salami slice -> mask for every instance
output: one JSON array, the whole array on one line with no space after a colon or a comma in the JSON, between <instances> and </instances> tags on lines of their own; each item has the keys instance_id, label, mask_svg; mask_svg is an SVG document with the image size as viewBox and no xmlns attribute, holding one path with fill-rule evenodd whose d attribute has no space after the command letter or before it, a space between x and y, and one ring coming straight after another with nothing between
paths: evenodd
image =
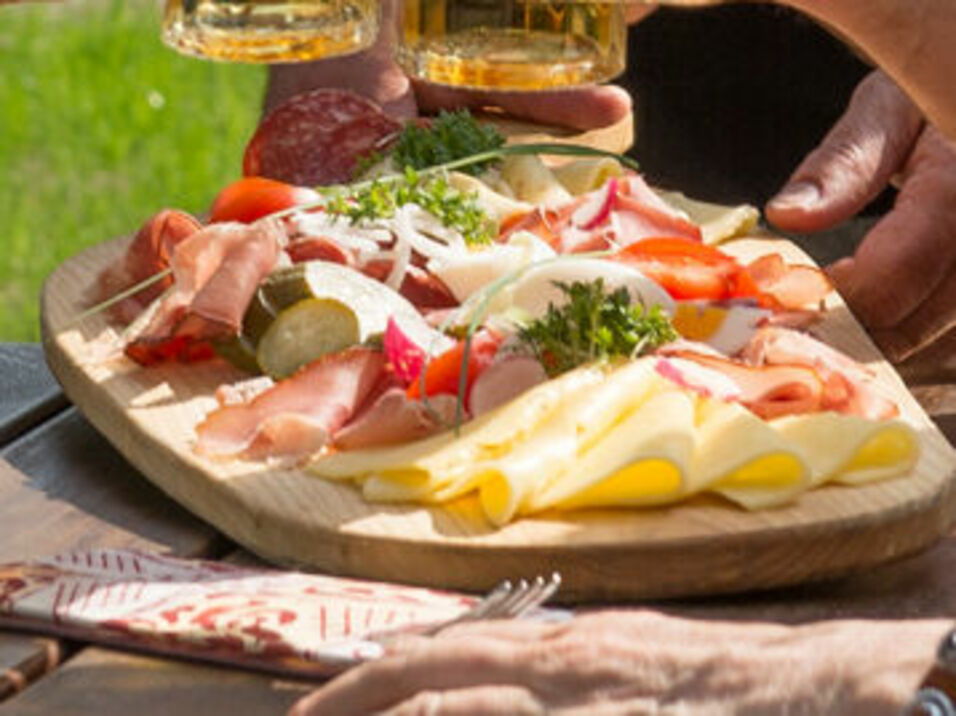
<instances>
[{"instance_id":1,"label":"salami slice","mask_svg":"<svg viewBox=\"0 0 956 716\"><path fill-rule=\"evenodd\" d=\"M243 161L243 173L247 176L262 176L301 186L319 186L349 181L358 158L385 147L391 137L401 130L402 124L384 114L379 106L367 99L348 91L333 89L318 89L296 95L277 107L263 120L246 148Z\"/></svg>"}]
</instances>

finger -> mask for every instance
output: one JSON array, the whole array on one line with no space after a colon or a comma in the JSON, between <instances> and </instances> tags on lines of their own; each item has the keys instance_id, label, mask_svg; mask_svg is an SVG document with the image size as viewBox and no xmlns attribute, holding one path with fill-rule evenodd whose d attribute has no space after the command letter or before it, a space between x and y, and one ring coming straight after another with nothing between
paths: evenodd
<instances>
[{"instance_id":1,"label":"finger","mask_svg":"<svg viewBox=\"0 0 956 716\"><path fill-rule=\"evenodd\" d=\"M898 325L890 329L872 331L872 336L890 361L894 363L902 362L940 339L956 327L956 272L952 272L939 288L934 292L911 314Z\"/></svg>"},{"instance_id":2,"label":"finger","mask_svg":"<svg viewBox=\"0 0 956 716\"><path fill-rule=\"evenodd\" d=\"M818 147L799 166L783 189L766 206L767 219L781 229L798 232L812 232L831 227L853 216L884 189L893 175L903 164L921 130L922 120L919 111L893 82L880 72L873 72L858 86L845 113Z\"/></svg>"},{"instance_id":3,"label":"finger","mask_svg":"<svg viewBox=\"0 0 956 716\"><path fill-rule=\"evenodd\" d=\"M555 622L546 622L530 620L493 620L487 621L481 620L470 623L465 623L453 626L441 632L440 638L462 638L466 639L477 637L498 639L508 641L528 641L551 638L565 629L565 621Z\"/></svg>"},{"instance_id":4,"label":"finger","mask_svg":"<svg viewBox=\"0 0 956 716\"><path fill-rule=\"evenodd\" d=\"M927 128L920 138L905 168L903 187L892 210L869 231L851 261L842 261L830 268L830 276L854 313L869 329L887 329L897 327L935 292L956 268L956 168L956 147L931 128Z\"/></svg>"},{"instance_id":5,"label":"finger","mask_svg":"<svg viewBox=\"0 0 956 716\"><path fill-rule=\"evenodd\" d=\"M441 109L449 110L465 108L470 109L499 108L510 116L535 122L584 130L606 127L624 119L632 110L631 96L620 87L609 85L539 93L513 92L489 92L457 89L420 82L415 82L415 91L419 109L424 113L434 113Z\"/></svg>"},{"instance_id":6,"label":"finger","mask_svg":"<svg viewBox=\"0 0 956 716\"><path fill-rule=\"evenodd\" d=\"M628 24L636 24L657 10L657 6L643 3L628 3L626 9L626 20Z\"/></svg>"},{"instance_id":7,"label":"finger","mask_svg":"<svg viewBox=\"0 0 956 716\"><path fill-rule=\"evenodd\" d=\"M386 712L387 716L411 716L415 715L430 716L440 714L444 716L457 716L485 714L525 714L534 716L548 712L545 707L527 688L509 685L494 685L447 691L429 691L421 692Z\"/></svg>"},{"instance_id":8,"label":"finger","mask_svg":"<svg viewBox=\"0 0 956 716\"><path fill-rule=\"evenodd\" d=\"M430 640L414 649L365 664L346 673L304 699L295 714L361 714L378 711L395 706L421 691L457 689L489 684L521 685L527 677L528 664L520 658L523 651L514 644L494 639L476 638L468 640Z\"/></svg>"}]
</instances>

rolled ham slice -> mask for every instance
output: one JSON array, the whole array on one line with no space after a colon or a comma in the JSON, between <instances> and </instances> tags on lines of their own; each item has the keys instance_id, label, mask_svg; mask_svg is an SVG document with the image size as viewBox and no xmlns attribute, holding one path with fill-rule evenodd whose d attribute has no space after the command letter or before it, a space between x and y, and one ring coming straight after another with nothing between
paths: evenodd
<instances>
[{"instance_id":1,"label":"rolled ham slice","mask_svg":"<svg viewBox=\"0 0 956 716\"><path fill-rule=\"evenodd\" d=\"M800 365L811 368L823 379L825 386L823 409L874 420L888 419L898 415L899 409L895 402L887 396L876 381L872 371L808 334L780 327L769 326L758 330L741 354L745 361L756 366Z\"/></svg>"},{"instance_id":2,"label":"rolled ham slice","mask_svg":"<svg viewBox=\"0 0 956 716\"><path fill-rule=\"evenodd\" d=\"M402 388L392 388L383 393L369 408L335 434L334 443L336 447L348 450L398 444L426 438L453 425L455 420L457 397L449 395L437 395L428 399L427 405L419 400L410 400Z\"/></svg>"},{"instance_id":3,"label":"rolled ham slice","mask_svg":"<svg viewBox=\"0 0 956 716\"><path fill-rule=\"evenodd\" d=\"M258 460L269 457L300 458L318 452L330 442L332 435L346 424L382 383L385 378L385 359L382 352L362 347L355 347L317 360L245 403L222 406L211 412L197 428L196 452L209 457L241 457Z\"/></svg>"},{"instance_id":4,"label":"rolled ham slice","mask_svg":"<svg viewBox=\"0 0 956 716\"><path fill-rule=\"evenodd\" d=\"M834 288L823 271L816 267L797 264L787 264L779 254L768 254L757 259L746 266L747 271L761 293L768 295L778 302L781 308L796 310L817 307Z\"/></svg>"},{"instance_id":5,"label":"rolled ham slice","mask_svg":"<svg viewBox=\"0 0 956 716\"><path fill-rule=\"evenodd\" d=\"M206 355L196 353L196 346L238 334L244 313L260 283L276 264L285 235L282 224L271 220L262 220L252 224L230 223L213 224L194 234L177 246L171 260L174 282L168 294L163 297L153 317L145 327L126 347L126 354L143 366L171 359L186 360Z\"/></svg>"},{"instance_id":6,"label":"rolled ham slice","mask_svg":"<svg viewBox=\"0 0 956 716\"><path fill-rule=\"evenodd\" d=\"M187 213L173 209L164 209L148 219L138 231L119 264L108 267L99 275L93 302L96 303L106 300L168 269L175 247L201 229L201 223ZM174 283L172 276L167 276L114 305L111 310L112 319L125 325L132 321L154 300Z\"/></svg>"},{"instance_id":7,"label":"rolled ham slice","mask_svg":"<svg viewBox=\"0 0 956 716\"><path fill-rule=\"evenodd\" d=\"M801 366L752 366L729 359L690 351L676 351L668 353L672 357L696 363L730 380L739 390L736 400L762 418L769 419L783 416L817 412L823 409L824 381L812 368ZM702 379L707 373L697 372L688 376L686 381L675 380L675 375L679 374L679 362L672 361L670 366L677 370L657 370L660 374L684 387L693 389L706 395L727 398L729 394L725 381L716 382L711 387Z\"/></svg>"}]
</instances>

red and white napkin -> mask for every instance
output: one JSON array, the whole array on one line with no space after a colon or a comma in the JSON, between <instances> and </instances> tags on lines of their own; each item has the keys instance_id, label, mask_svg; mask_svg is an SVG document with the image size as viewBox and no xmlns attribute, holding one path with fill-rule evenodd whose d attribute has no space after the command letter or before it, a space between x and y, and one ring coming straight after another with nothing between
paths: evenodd
<instances>
[{"instance_id":1,"label":"red and white napkin","mask_svg":"<svg viewBox=\"0 0 956 716\"><path fill-rule=\"evenodd\" d=\"M225 563L181 559L130 550L96 549L21 563L0 565L0 625L162 654L182 656L291 674L332 674L360 662L381 656L384 648L370 636L410 625L435 623L455 617L473 605L475 598L447 592L350 579L234 566Z\"/></svg>"}]
</instances>

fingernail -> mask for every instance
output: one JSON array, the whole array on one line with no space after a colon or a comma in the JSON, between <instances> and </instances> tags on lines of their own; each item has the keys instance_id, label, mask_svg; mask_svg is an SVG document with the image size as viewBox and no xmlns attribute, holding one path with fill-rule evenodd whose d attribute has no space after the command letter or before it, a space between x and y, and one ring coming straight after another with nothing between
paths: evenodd
<instances>
[{"instance_id":1,"label":"fingernail","mask_svg":"<svg viewBox=\"0 0 956 716\"><path fill-rule=\"evenodd\" d=\"M770 200L769 205L776 209L801 208L810 208L820 200L821 196L819 189L814 183L802 181L787 185L774 197Z\"/></svg>"}]
</instances>

